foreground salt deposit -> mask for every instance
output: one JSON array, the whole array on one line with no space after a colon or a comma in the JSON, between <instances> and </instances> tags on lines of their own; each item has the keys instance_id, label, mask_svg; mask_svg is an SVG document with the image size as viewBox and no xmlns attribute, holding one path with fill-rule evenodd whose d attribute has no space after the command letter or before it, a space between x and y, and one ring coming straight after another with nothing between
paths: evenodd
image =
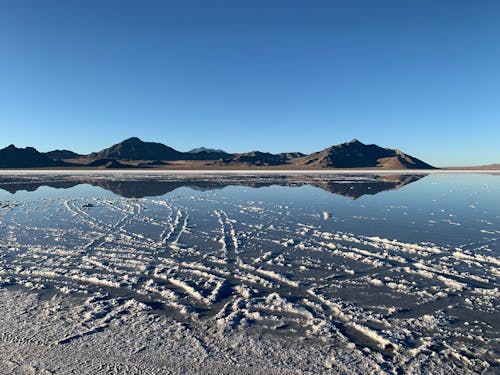
<instances>
[{"instance_id":1,"label":"foreground salt deposit","mask_svg":"<svg viewBox=\"0 0 500 375\"><path fill-rule=\"evenodd\" d=\"M421 207L418 212L402 204L384 204L380 215L365 201L355 205L346 197L333 202L320 195L326 203L311 204L309 188L270 188L268 192L240 187L231 189L199 191L182 188L160 197L124 198L90 189L83 194L79 189L63 194L13 196L1 195L0 208L0 373L86 373L296 373L303 370L313 373L467 373L499 370L498 324L500 219L498 209L476 214L472 225L458 207L454 210ZM468 226L467 241L447 242L458 226ZM391 226L390 221L406 220L409 230ZM442 228L450 228L440 243L434 239ZM301 198L293 195L302 189Z\"/></svg>"}]
</instances>

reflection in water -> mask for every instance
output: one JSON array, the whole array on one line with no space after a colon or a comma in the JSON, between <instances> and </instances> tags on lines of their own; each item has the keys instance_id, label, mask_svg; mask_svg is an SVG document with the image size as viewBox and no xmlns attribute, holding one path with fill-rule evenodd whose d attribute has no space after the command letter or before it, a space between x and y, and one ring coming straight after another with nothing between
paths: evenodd
<instances>
[{"instance_id":1,"label":"reflection in water","mask_svg":"<svg viewBox=\"0 0 500 375\"><path fill-rule=\"evenodd\" d=\"M19 191L35 191L40 187L45 186L60 189L67 189L82 184L87 184L100 187L122 197L129 198L138 198L160 196L182 187L187 187L197 190L206 190L221 189L228 186L241 186L257 188L275 185L293 187L308 185L316 187L332 193L356 199L364 195L374 195L383 191L394 190L421 179L426 175L305 175L286 175L278 176L274 175L248 176L244 175L196 176L161 176L147 177L118 175L109 177L93 175L85 176L38 176L16 177L4 176L0 177L0 188L13 194Z\"/></svg>"}]
</instances>

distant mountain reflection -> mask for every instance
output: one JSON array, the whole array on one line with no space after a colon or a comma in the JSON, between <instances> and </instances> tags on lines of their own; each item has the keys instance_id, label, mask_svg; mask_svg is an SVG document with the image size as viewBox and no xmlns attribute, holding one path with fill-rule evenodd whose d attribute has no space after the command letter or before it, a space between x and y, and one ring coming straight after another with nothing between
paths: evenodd
<instances>
[{"instance_id":1,"label":"distant mountain reflection","mask_svg":"<svg viewBox=\"0 0 500 375\"><path fill-rule=\"evenodd\" d=\"M210 190L221 189L228 186L240 186L257 188L275 185L293 187L308 185L320 188L331 193L355 199L365 195L374 195L383 191L395 190L421 179L427 175L423 174L419 175L414 174L400 175L387 174L377 175L341 175L337 174L325 175L305 174L296 175L199 175L195 176L179 175L136 176L130 175L70 175L48 176L41 175L21 176L0 176L0 188L13 194L19 191L35 191L40 187L45 186L60 189L67 189L78 185L85 184L100 187L122 197L129 198L138 198L160 196L182 187L187 187L197 190Z\"/></svg>"}]
</instances>

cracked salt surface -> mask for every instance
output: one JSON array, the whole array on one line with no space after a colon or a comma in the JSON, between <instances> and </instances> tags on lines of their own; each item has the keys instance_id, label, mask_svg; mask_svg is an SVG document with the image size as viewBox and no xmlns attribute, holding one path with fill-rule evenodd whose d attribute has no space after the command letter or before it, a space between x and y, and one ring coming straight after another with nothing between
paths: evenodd
<instances>
[{"instance_id":1,"label":"cracked salt surface","mask_svg":"<svg viewBox=\"0 0 500 375\"><path fill-rule=\"evenodd\" d=\"M499 296L500 176L436 175L408 180L406 176L282 176L247 176L241 181L229 176L194 177L117 175L92 177L92 185L82 185L82 176L47 176L1 177L0 187L15 193L0 192L0 373L83 373L239 373L285 374L290 373L496 373L499 368L498 300ZM162 195L143 196L140 189L154 181ZM354 187L346 192L340 185ZM59 191L45 186L65 187Z\"/></svg>"}]
</instances>

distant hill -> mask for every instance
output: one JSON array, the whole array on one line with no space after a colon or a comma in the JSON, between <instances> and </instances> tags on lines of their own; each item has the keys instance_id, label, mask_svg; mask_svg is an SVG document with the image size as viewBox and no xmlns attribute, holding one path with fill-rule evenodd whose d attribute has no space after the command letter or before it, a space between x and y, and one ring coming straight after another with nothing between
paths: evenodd
<instances>
[{"instance_id":1,"label":"distant hill","mask_svg":"<svg viewBox=\"0 0 500 375\"><path fill-rule=\"evenodd\" d=\"M376 167L386 169L433 169L434 167L418 159L408 155L399 150L384 148L373 144L367 145L355 139L349 142L330 147L326 149L297 159L295 164L322 168L369 168Z\"/></svg>"},{"instance_id":2,"label":"distant hill","mask_svg":"<svg viewBox=\"0 0 500 375\"><path fill-rule=\"evenodd\" d=\"M198 147L200 148L195 148L187 152L189 153L193 153L208 152L217 153L221 153L228 154L224 151L219 149L214 149L202 147Z\"/></svg>"},{"instance_id":3,"label":"distant hill","mask_svg":"<svg viewBox=\"0 0 500 375\"><path fill-rule=\"evenodd\" d=\"M231 155L221 150L212 149L208 149L203 147L196 149L192 150L184 154L184 160L211 160L226 159L231 157Z\"/></svg>"},{"instance_id":4,"label":"distant hill","mask_svg":"<svg viewBox=\"0 0 500 375\"><path fill-rule=\"evenodd\" d=\"M463 167L459 167L461 166L455 167L448 167L444 169L455 170L500 170L500 164L490 164L488 165L473 166Z\"/></svg>"},{"instance_id":5,"label":"distant hill","mask_svg":"<svg viewBox=\"0 0 500 375\"><path fill-rule=\"evenodd\" d=\"M87 155L87 158L92 159L105 159L128 160L178 160L183 158L184 153L178 151L161 143L149 142L145 142L136 137L132 137L101 151Z\"/></svg>"},{"instance_id":6,"label":"distant hill","mask_svg":"<svg viewBox=\"0 0 500 375\"><path fill-rule=\"evenodd\" d=\"M18 148L13 145L12 145L0 150L0 168L31 168L54 167L67 165L66 163L53 160L47 156L39 152L34 148L30 147L24 148Z\"/></svg>"},{"instance_id":7,"label":"distant hill","mask_svg":"<svg viewBox=\"0 0 500 375\"><path fill-rule=\"evenodd\" d=\"M43 154L50 158L50 159L55 160L74 159L83 156L72 151L66 150L54 150L49 152L43 153Z\"/></svg>"},{"instance_id":8,"label":"distant hill","mask_svg":"<svg viewBox=\"0 0 500 375\"><path fill-rule=\"evenodd\" d=\"M0 168L28 168L65 166L70 167L109 168L113 169L130 168L171 168L175 169L232 168L242 168L263 167L292 169L355 168L405 169L430 169L434 167L401 151L382 147L372 144L365 144L357 140L333 146L323 150L306 155L299 152L282 153L276 154L258 151L231 154L220 150L201 147L187 152L181 152L161 143L151 142L145 142L136 137L132 137L103 150L86 155L81 155L68 150L56 150L42 154L33 148L19 149L12 145L0 151Z\"/></svg>"}]
</instances>

